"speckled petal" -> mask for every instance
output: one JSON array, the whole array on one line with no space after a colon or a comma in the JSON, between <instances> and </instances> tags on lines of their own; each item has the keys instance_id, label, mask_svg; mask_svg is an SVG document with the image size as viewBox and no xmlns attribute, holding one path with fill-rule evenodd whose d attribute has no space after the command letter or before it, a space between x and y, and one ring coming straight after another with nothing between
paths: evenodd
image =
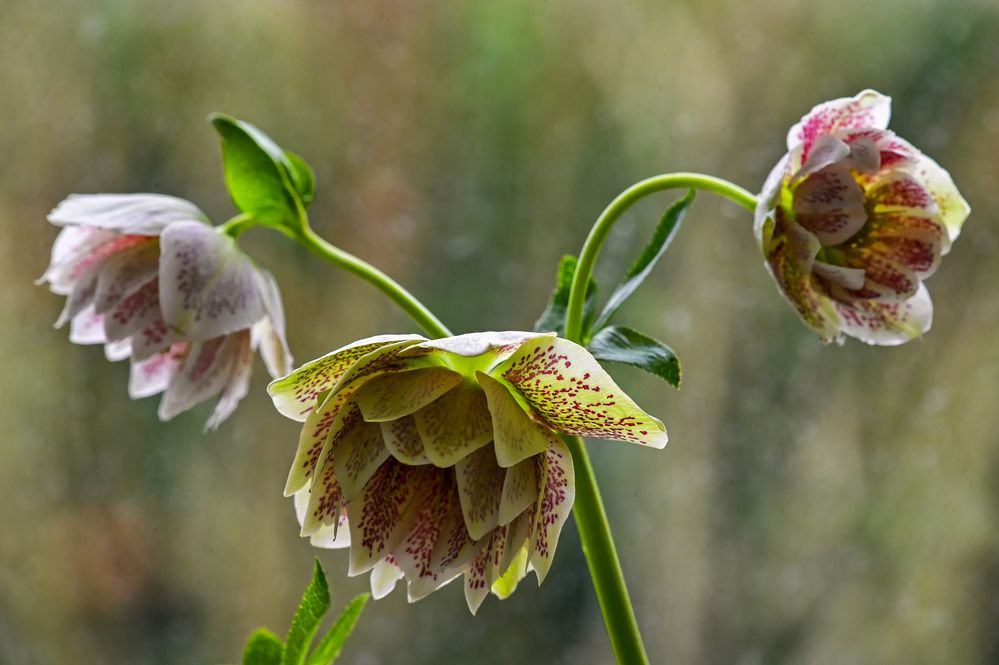
<instances>
[{"instance_id":1,"label":"speckled petal","mask_svg":"<svg viewBox=\"0 0 999 665\"><path fill-rule=\"evenodd\" d=\"M381 423L382 436L385 446L396 459L404 464L413 465L429 464L430 460L425 451L414 420L410 415L393 421Z\"/></svg>"},{"instance_id":2,"label":"speckled petal","mask_svg":"<svg viewBox=\"0 0 999 665\"><path fill-rule=\"evenodd\" d=\"M250 259L237 248L234 239L214 228L198 222L174 222L166 227L161 235L160 286L160 300L164 319L172 331L192 341L201 341L250 327L266 315L256 267Z\"/></svg>"},{"instance_id":3,"label":"speckled petal","mask_svg":"<svg viewBox=\"0 0 999 665\"><path fill-rule=\"evenodd\" d=\"M51 292L68 296L80 274L79 265L87 260L94 250L116 237L112 232L90 227L68 227L62 229L54 242L49 266L41 277L35 283L40 285L48 282Z\"/></svg>"},{"instance_id":4,"label":"speckled petal","mask_svg":"<svg viewBox=\"0 0 999 665\"><path fill-rule=\"evenodd\" d=\"M358 389L356 399L366 420L370 422L384 422L407 416L424 407L463 381L461 374L443 367L428 367L377 376Z\"/></svg>"},{"instance_id":5,"label":"speckled petal","mask_svg":"<svg viewBox=\"0 0 999 665\"><path fill-rule=\"evenodd\" d=\"M839 309L843 319L843 332L864 342L873 345L892 346L902 344L920 336L929 330L932 324L932 304L928 291L921 283L916 294L907 300L891 302L875 301L860 301L851 306L839 304Z\"/></svg>"},{"instance_id":6,"label":"speckled petal","mask_svg":"<svg viewBox=\"0 0 999 665\"><path fill-rule=\"evenodd\" d=\"M461 459L492 440L492 426L485 395L481 387L474 381L466 380L415 413L414 418L427 455L434 464L441 467L453 466ZM454 416L461 413L461 417Z\"/></svg>"},{"instance_id":7,"label":"speckled petal","mask_svg":"<svg viewBox=\"0 0 999 665\"><path fill-rule=\"evenodd\" d=\"M455 465L455 473L460 501L467 529L472 540L479 540L499 525L499 514L506 471L496 463L495 454L491 446L485 446L460 459Z\"/></svg>"},{"instance_id":8,"label":"speckled petal","mask_svg":"<svg viewBox=\"0 0 999 665\"><path fill-rule=\"evenodd\" d=\"M347 504L352 543L350 554L349 575L356 575L367 571L394 550L409 532L418 515L418 511L413 508L428 477L435 470L428 466L415 467L403 465L390 457L378 470L358 497Z\"/></svg>"},{"instance_id":9,"label":"speckled petal","mask_svg":"<svg viewBox=\"0 0 999 665\"><path fill-rule=\"evenodd\" d=\"M205 215L193 204L185 200L161 194L73 194L61 202L48 216L49 221L57 225L76 225L94 227L122 233L152 236L158 235L171 223L181 221L206 221Z\"/></svg>"},{"instance_id":10,"label":"speckled petal","mask_svg":"<svg viewBox=\"0 0 999 665\"><path fill-rule=\"evenodd\" d=\"M348 401L341 405L322 445L310 476L312 490L309 505L303 525L302 535L310 535L316 532L321 526L335 524L345 502L344 496L332 459L343 438L349 435L358 424L362 422L360 412L355 403ZM286 493L299 484L299 479L308 472L308 466L311 462L315 449L315 445L306 451L301 445L286 488ZM328 399L335 399L335 395Z\"/></svg>"},{"instance_id":11,"label":"speckled petal","mask_svg":"<svg viewBox=\"0 0 999 665\"><path fill-rule=\"evenodd\" d=\"M206 424L206 430L214 430L232 414L241 400L245 397L248 392L252 371L252 357L251 335L249 329L232 334L230 342L234 347L230 374L222 390L219 401Z\"/></svg>"},{"instance_id":12,"label":"speckled petal","mask_svg":"<svg viewBox=\"0 0 999 665\"><path fill-rule=\"evenodd\" d=\"M833 246L844 242L857 233L867 220L863 190L846 169L833 166L810 175L794 189L793 209L796 221L815 236L825 246Z\"/></svg>"},{"instance_id":13,"label":"speckled petal","mask_svg":"<svg viewBox=\"0 0 999 665\"><path fill-rule=\"evenodd\" d=\"M667 435L663 424L640 409L615 383L588 351L573 342L559 338L536 338L527 341L506 361L492 372L507 381L525 398L539 418L550 428L567 434L640 443L657 448L665 447Z\"/></svg>"},{"instance_id":14,"label":"speckled petal","mask_svg":"<svg viewBox=\"0 0 999 665\"><path fill-rule=\"evenodd\" d=\"M971 210L970 206L957 189L949 173L932 159L924 155L920 154L917 159L903 167L911 173L930 193L938 206L942 220L948 232L948 241L944 246L944 254L948 253L950 245L959 235L963 225Z\"/></svg>"},{"instance_id":15,"label":"speckled petal","mask_svg":"<svg viewBox=\"0 0 999 665\"><path fill-rule=\"evenodd\" d=\"M791 150L801 143L803 147L803 156L806 160L811 147L820 136L843 130L856 129L886 129L890 118L891 98L872 90L866 90L851 98L841 98L822 103L816 106L789 130L787 137L787 149Z\"/></svg>"},{"instance_id":16,"label":"speckled petal","mask_svg":"<svg viewBox=\"0 0 999 665\"><path fill-rule=\"evenodd\" d=\"M317 396L332 389L340 380L348 370L366 356L374 354L367 360L369 364L375 361L379 356L426 338L415 335L381 335L360 340L332 352L299 367L286 376L272 382L268 387L268 392L272 397L275 407L281 414L294 420L304 421L307 415L316 405ZM372 353L379 350L381 354Z\"/></svg>"},{"instance_id":17,"label":"speckled petal","mask_svg":"<svg viewBox=\"0 0 999 665\"><path fill-rule=\"evenodd\" d=\"M140 361L164 350L181 338L169 330L162 316L159 299L158 280L154 278L123 300L111 311L106 314L104 318L106 336L110 341L131 338L133 359Z\"/></svg>"},{"instance_id":18,"label":"speckled petal","mask_svg":"<svg viewBox=\"0 0 999 665\"><path fill-rule=\"evenodd\" d=\"M158 275L159 255L159 242L154 238L149 238L142 242L126 248L108 259L101 269L94 300L97 313L104 313L115 307L125 298L133 293Z\"/></svg>"},{"instance_id":19,"label":"speckled petal","mask_svg":"<svg viewBox=\"0 0 999 665\"><path fill-rule=\"evenodd\" d=\"M103 315L97 314L92 303L75 315L70 322L70 341L77 344L104 344L107 340L104 331Z\"/></svg>"},{"instance_id":20,"label":"speckled petal","mask_svg":"<svg viewBox=\"0 0 999 665\"><path fill-rule=\"evenodd\" d=\"M173 375L181 366L184 357L188 350L188 345L181 343L169 350L152 356L142 361L132 361L130 368L130 375L128 389L129 396L134 399L138 399L158 394L166 390Z\"/></svg>"},{"instance_id":21,"label":"speckled petal","mask_svg":"<svg viewBox=\"0 0 999 665\"><path fill-rule=\"evenodd\" d=\"M316 547L328 549L344 549L350 546L350 534L347 522L347 516L345 512L341 512L340 520L335 524L323 525L310 536L310 544ZM307 488L295 493L294 498L296 516L300 525L304 523L310 499L310 492Z\"/></svg>"},{"instance_id":22,"label":"speckled petal","mask_svg":"<svg viewBox=\"0 0 999 665\"><path fill-rule=\"evenodd\" d=\"M528 508L536 502L539 495L538 460L532 457L523 460L517 464L507 469L502 489L498 520L500 525L509 524Z\"/></svg>"},{"instance_id":23,"label":"speckled petal","mask_svg":"<svg viewBox=\"0 0 999 665\"><path fill-rule=\"evenodd\" d=\"M527 458L544 451L548 444L547 436L517 400L512 389L506 382L478 371L476 377L486 395L493 426L493 435L498 464L504 467L510 467Z\"/></svg>"},{"instance_id":24,"label":"speckled petal","mask_svg":"<svg viewBox=\"0 0 999 665\"><path fill-rule=\"evenodd\" d=\"M383 445L379 424L369 423L357 418L349 428L345 428L332 454L332 462L335 474L340 484L345 500L350 501L360 493L365 485L385 460L390 457L388 449Z\"/></svg>"},{"instance_id":25,"label":"speckled petal","mask_svg":"<svg viewBox=\"0 0 999 665\"><path fill-rule=\"evenodd\" d=\"M531 551L530 560L540 584L544 579L550 568L561 529L571 510L574 498L574 475L571 455L565 444L559 439L553 438L552 444L544 456L538 456L539 474L543 484L543 489L538 498L534 515L535 522L532 529L530 547Z\"/></svg>"},{"instance_id":26,"label":"speckled petal","mask_svg":"<svg viewBox=\"0 0 999 665\"><path fill-rule=\"evenodd\" d=\"M296 493L304 487L312 477L326 442L338 433L354 419L359 418L360 414L355 405L351 401L346 409L342 408L349 401L351 394L348 390L328 395L319 406L308 414L300 434L297 452L285 488L285 497Z\"/></svg>"},{"instance_id":27,"label":"speckled petal","mask_svg":"<svg viewBox=\"0 0 999 665\"><path fill-rule=\"evenodd\" d=\"M224 336L193 344L180 369L175 372L160 404L158 414L161 420L168 420L219 393L230 378L234 362L238 359L242 341L238 335Z\"/></svg>"}]
</instances>

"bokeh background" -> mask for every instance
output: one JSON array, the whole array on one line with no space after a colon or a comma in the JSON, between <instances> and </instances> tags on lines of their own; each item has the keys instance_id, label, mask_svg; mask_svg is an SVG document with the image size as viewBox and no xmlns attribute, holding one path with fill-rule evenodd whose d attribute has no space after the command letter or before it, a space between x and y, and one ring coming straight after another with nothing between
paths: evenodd
<instances>
[{"instance_id":1,"label":"bokeh background","mask_svg":"<svg viewBox=\"0 0 999 665\"><path fill-rule=\"evenodd\" d=\"M709 171L755 190L783 151L785 130L815 103L873 86L895 98L893 127L948 168L975 210L964 234L931 282L937 317L931 334L902 348L825 347L800 324L763 269L745 212L702 194L663 264L618 319L667 340L684 359L684 385L679 393L631 368L614 369L620 383L669 425L672 443L662 452L599 441L591 446L652 661L684 664L999 663L999 274L999 7L994 0L907 0L816 2L446 0L135 2L127 0L3 0L0 41L0 664L185 664L235 662L248 632L261 623L283 633L317 554L329 571L337 609L367 584L347 577L345 554L314 550L300 538L290 501L280 495L299 429L271 409L259 360L250 397L217 433L200 432L210 406L161 425L154 400L127 400L127 365L106 363L100 348L75 346L51 326L63 302L31 281L43 272L56 230L44 221L47 211L70 192L163 192L191 199L221 222L234 213L222 182L217 140L204 116L217 109L254 122L314 165L320 186L311 217L321 233L401 279L457 331L529 328L545 303L559 256L577 250L596 215L617 192L640 178L671 170ZM544 589L526 582L509 601L488 600L476 618L469 616L458 583L410 607L401 590L369 607L341 662L356 664L505 663L604 664L612 659L571 521ZM372 333L413 331L411 323L367 286L264 230L245 235L242 245L277 275L283 288L293 350L302 361ZM671 197L661 194L621 221L599 266L605 292L629 262Z\"/></svg>"}]
</instances>

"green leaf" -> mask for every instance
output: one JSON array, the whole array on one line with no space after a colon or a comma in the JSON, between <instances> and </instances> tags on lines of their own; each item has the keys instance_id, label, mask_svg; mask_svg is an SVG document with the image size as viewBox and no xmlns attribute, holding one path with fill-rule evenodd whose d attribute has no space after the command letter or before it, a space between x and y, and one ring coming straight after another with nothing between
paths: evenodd
<instances>
[{"instance_id":1,"label":"green leaf","mask_svg":"<svg viewBox=\"0 0 999 665\"><path fill-rule=\"evenodd\" d=\"M370 594L364 593L354 598L349 604L338 619L323 638L308 660L308 665L330 665L338 658L345 642L353 631L367 602L370 598Z\"/></svg>"},{"instance_id":2,"label":"green leaf","mask_svg":"<svg viewBox=\"0 0 999 665\"><path fill-rule=\"evenodd\" d=\"M556 287L551 296L548 305L533 327L535 332L547 332L554 331L560 336L564 334L566 314L572 282L577 266L577 257L572 255L565 255L561 260L558 267ZM587 324L592 319L596 306L596 282L591 278L587 287L586 299L584 305L584 334L589 329Z\"/></svg>"},{"instance_id":3,"label":"green leaf","mask_svg":"<svg viewBox=\"0 0 999 665\"><path fill-rule=\"evenodd\" d=\"M306 662L306 658L309 648L322 620L330 605L330 593L324 572L318 560L316 560L312 580L306 589L294 617L288 635L283 658L281 665L302 665Z\"/></svg>"},{"instance_id":4,"label":"green leaf","mask_svg":"<svg viewBox=\"0 0 999 665\"><path fill-rule=\"evenodd\" d=\"M691 189L685 196L672 204L666 211L657 226L649 243L611 295L594 327L598 329L604 327L618 309L631 295L645 279L662 256L674 238L685 215L695 198L695 190Z\"/></svg>"},{"instance_id":5,"label":"green leaf","mask_svg":"<svg viewBox=\"0 0 999 665\"><path fill-rule=\"evenodd\" d=\"M257 628L250 636L245 646L242 661L243 665L281 665L283 646L280 638L266 628Z\"/></svg>"},{"instance_id":6,"label":"green leaf","mask_svg":"<svg viewBox=\"0 0 999 665\"><path fill-rule=\"evenodd\" d=\"M675 388L679 388L681 379L681 369L679 359L668 346L642 333L623 326L612 326L599 331L586 346L598 360L622 363L641 368L665 380Z\"/></svg>"},{"instance_id":7,"label":"green leaf","mask_svg":"<svg viewBox=\"0 0 999 665\"><path fill-rule=\"evenodd\" d=\"M225 179L233 202L240 211L264 222L275 224L298 224L300 215L307 201L312 199L314 180L311 170L302 159L285 152L269 137L253 125L223 114L216 113L209 116L210 121L221 136Z\"/></svg>"}]
</instances>

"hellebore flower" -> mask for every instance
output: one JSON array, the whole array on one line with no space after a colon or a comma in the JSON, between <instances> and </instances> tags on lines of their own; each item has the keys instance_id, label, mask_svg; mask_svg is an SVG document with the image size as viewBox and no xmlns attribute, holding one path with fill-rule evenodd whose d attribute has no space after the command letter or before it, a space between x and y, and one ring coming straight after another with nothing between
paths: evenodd
<instances>
[{"instance_id":1,"label":"hellebore flower","mask_svg":"<svg viewBox=\"0 0 999 665\"><path fill-rule=\"evenodd\" d=\"M163 393L158 416L164 421L220 393L220 398L206 426L213 429L227 418L247 391L252 369L252 350L258 346L272 377L288 373L293 364L284 337L283 311L276 281L238 249L232 238L209 225L200 209L186 201L165 195L137 194L133 195L70 195L49 214L49 221L63 227L54 244L50 266L38 283L48 283L51 291L68 297L56 327L70 323L70 341L81 344L104 344L107 357L114 362L131 356L129 395L135 399Z\"/></svg>"},{"instance_id":2,"label":"hellebore flower","mask_svg":"<svg viewBox=\"0 0 999 665\"><path fill-rule=\"evenodd\" d=\"M574 500L572 457L557 433L634 442L660 448L668 441L664 426L629 399L585 349L553 334L488 331L429 341L419 336L381 336L361 340L306 364L268 386L277 410L287 417L304 422L298 450L286 487L286 495L294 495L303 535L320 547L350 547L349 575L370 571L373 596L382 597L403 577L407 578L409 601L416 601L464 573L466 599L473 614L490 590L505 598L531 569L541 582L548 572L560 531Z\"/></svg>"},{"instance_id":3,"label":"hellebore flower","mask_svg":"<svg viewBox=\"0 0 999 665\"><path fill-rule=\"evenodd\" d=\"M818 105L788 132L788 152L770 173L759 197L755 214L755 232L768 267L780 290L805 322L827 341L841 341L846 334L870 344L897 345L919 336L932 326L932 303L922 281L935 271L942 255L948 252L970 210L945 169L887 129L890 113L890 98L869 89L852 98L842 98Z\"/></svg>"}]
</instances>

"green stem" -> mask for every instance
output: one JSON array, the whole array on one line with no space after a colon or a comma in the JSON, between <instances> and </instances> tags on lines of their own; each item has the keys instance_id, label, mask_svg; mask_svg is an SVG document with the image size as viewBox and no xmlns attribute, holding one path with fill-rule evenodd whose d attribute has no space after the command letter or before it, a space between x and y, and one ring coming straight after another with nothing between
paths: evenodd
<instances>
[{"instance_id":1,"label":"green stem","mask_svg":"<svg viewBox=\"0 0 999 665\"><path fill-rule=\"evenodd\" d=\"M570 293L565 326L565 337L573 341L580 341L582 334L583 307L586 287L592 274L599 253L610 230L625 211L641 199L660 191L677 188L688 189L692 188L712 192L727 198L750 211L755 210L756 198L752 193L730 182L710 176L696 173L671 173L652 177L634 184L616 197L600 215L590 232L580 253Z\"/></svg>"},{"instance_id":2,"label":"green stem","mask_svg":"<svg viewBox=\"0 0 999 665\"><path fill-rule=\"evenodd\" d=\"M614 654L619 665L648 665L648 659L631 602L597 482L584 442L580 437L563 437L572 455L575 478L575 494L573 513L580 537L582 547Z\"/></svg>"},{"instance_id":3,"label":"green stem","mask_svg":"<svg viewBox=\"0 0 999 665\"><path fill-rule=\"evenodd\" d=\"M578 437L564 437L572 455L576 479L576 490L573 511L587 563L616 660L620 665L648 665L648 659L631 602L594 472L583 440ZM653 193L672 188L695 188L720 194L752 212L755 207L755 198L750 192L729 182L706 175L691 173L677 173L656 176L634 184L615 198L599 217L586 240L580 254L570 292L566 315L565 338L582 343L582 325L586 286L590 280L597 257L612 226L626 210L639 200Z\"/></svg>"},{"instance_id":4,"label":"green stem","mask_svg":"<svg viewBox=\"0 0 999 665\"><path fill-rule=\"evenodd\" d=\"M426 307L413 295L390 277L365 261L331 244L313 231L308 225L300 229L293 230L288 235L315 254L372 284L399 306L430 336L435 338L452 336L451 331Z\"/></svg>"}]
</instances>

